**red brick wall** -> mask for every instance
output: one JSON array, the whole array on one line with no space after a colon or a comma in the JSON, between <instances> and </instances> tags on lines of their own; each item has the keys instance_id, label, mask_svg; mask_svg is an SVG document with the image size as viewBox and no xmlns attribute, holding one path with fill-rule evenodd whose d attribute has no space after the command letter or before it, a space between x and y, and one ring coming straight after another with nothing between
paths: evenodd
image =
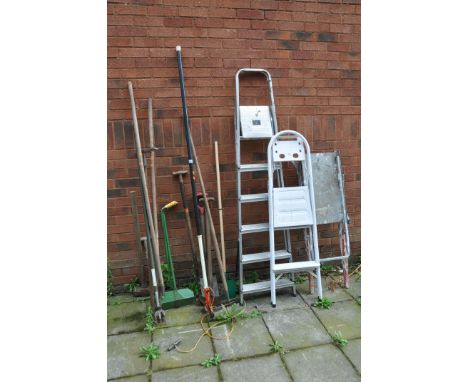
<instances>
[{"instance_id":1,"label":"red brick wall","mask_svg":"<svg viewBox=\"0 0 468 382\"><path fill-rule=\"evenodd\" d=\"M131 221L129 191L139 191L127 81L133 81L143 146L148 145L147 97L153 98L157 146L161 148L157 154L157 183L160 206L171 200L180 200L177 181L170 173L187 167L175 46L182 45L186 91L193 135L208 192L216 196L213 141L219 141L222 176L226 242L229 270L235 270L237 239L237 227L233 114L234 108L234 75L240 67L257 67L269 70L273 79L279 129L296 129L307 137L314 151L340 150L345 174L347 203L352 223L350 227L353 255L360 255L360 0L299 1L253 0L128 0L108 2L108 257L115 285L127 282L138 274L136 250ZM190 248L186 234L181 206L168 213L170 237L178 277L187 276L190 265ZM258 80L250 79L243 103L260 103L265 93ZM322 256L337 252L336 241L330 228L323 227L320 242ZM186 192L190 199L190 186L186 178ZM262 151L257 146L255 155L262 156ZM161 239L161 255L164 247Z\"/></svg>"}]
</instances>

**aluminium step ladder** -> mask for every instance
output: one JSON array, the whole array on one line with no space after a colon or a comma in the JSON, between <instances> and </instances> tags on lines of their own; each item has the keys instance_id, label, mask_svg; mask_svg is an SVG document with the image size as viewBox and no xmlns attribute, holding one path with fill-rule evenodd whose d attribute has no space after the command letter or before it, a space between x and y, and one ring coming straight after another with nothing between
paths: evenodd
<instances>
[{"instance_id":1,"label":"aluminium step ladder","mask_svg":"<svg viewBox=\"0 0 468 382\"><path fill-rule=\"evenodd\" d=\"M267 151L268 163L268 196L269 218L270 256L270 275L271 305L276 308L276 286L284 276L296 272L309 272L315 276L318 297L322 299L322 292L316 214L313 177L310 147L306 139L300 133L290 130L284 130L274 135L270 140ZM303 230L308 260L295 262L281 263L276 264L274 230L293 230ZM273 176L276 165L281 165L288 162L293 164L297 172L298 186L285 186L281 184L275 187L273 181Z\"/></svg>"},{"instance_id":2,"label":"aluminium step ladder","mask_svg":"<svg viewBox=\"0 0 468 382\"><path fill-rule=\"evenodd\" d=\"M268 222L252 224L243 224L242 208L245 204L264 202L268 202L268 193L242 194L242 174L257 172L268 172L268 163L251 163L245 164L241 163L241 141L256 140L260 144L265 144L272 136L278 132L271 74L265 69L242 68L235 75L235 126L237 182L238 229L238 255L239 286L240 304L244 303L244 295L252 293L262 292L270 290L270 280L244 284L244 266L251 264L270 261L270 251L251 253L244 253L243 240L244 235L253 235L264 232L268 232L269 226ZM264 75L268 85L269 105L253 106L240 105L240 76L245 73ZM275 251L275 260L286 260L291 261L291 249L289 233L285 232L283 236L284 248ZM295 288L293 280L282 280L276 283L276 288L292 287L295 294ZM283 186L282 166L278 166L275 170L276 183ZM265 190L267 185L265 179Z\"/></svg>"},{"instance_id":3,"label":"aluminium step ladder","mask_svg":"<svg viewBox=\"0 0 468 382\"><path fill-rule=\"evenodd\" d=\"M350 256L350 244L348 224L349 222L349 217L347 213L344 186L344 176L342 171L341 160L339 151L334 152L316 153L311 154L312 167L314 176L314 191L315 197L317 225L334 224L338 224L338 234L340 249L340 256L334 256L325 258L321 257L319 262L323 263L335 261L341 261L343 272L343 283L345 288L349 288L348 267L348 259Z\"/></svg>"}]
</instances>

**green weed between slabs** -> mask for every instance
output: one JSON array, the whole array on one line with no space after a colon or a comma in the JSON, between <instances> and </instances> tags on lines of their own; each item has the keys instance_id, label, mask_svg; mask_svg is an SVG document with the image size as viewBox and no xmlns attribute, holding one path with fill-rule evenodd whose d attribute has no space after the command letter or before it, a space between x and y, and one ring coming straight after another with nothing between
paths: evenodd
<instances>
[{"instance_id":1,"label":"green weed between slabs","mask_svg":"<svg viewBox=\"0 0 468 382\"><path fill-rule=\"evenodd\" d=\"M301 284L306 281L306 278L304 276L300 275L294 277L294 284Z\"/></svg>"},{"instance_id":2,"label":"green weed between slabs","mask_svg":"<svg viewBox=\"0 0 468 382\"><path fill-rule=\"evenodd\" d=\"M195 274L192 274L192 279L187 283L186 287L190 289L191 289L195 296L198 296L200 291L200 286L195 276Z\"/></svg>"},{"instance_id":3,"label":"green weed between slabs","mask_svg":"<svg viewBox=\"0 0 468 382\"><path fill-rule=\"evenodd\" d=\"M219 354L215 354L214 356L208 359L205 360L200 364L206 368L219 365L221 362L221 357Z\"/></svg>"},{"instance_id":4,"label":"green weed between slabs","mask_svg":"<svg viewBox=\"0 0 468 382\"><path fill-rule=\"evenodd\" d=\"M348 344L348 340L344 337L340 331L336 332L335 332L334 336L332 336L334 343L340 346L344 346Z\"/></svg>"},{"instance_id":5,"label":"green weed between slabs","mask_svg":"<svg viewBox=\"0 0 468 382\"><path fill-rule=\"evenodd\" d=\"M160 356L160 351L159 346L155 345L152 342L150 345L141 348L140 357L144 357L147 361L151 361L159 358Z\"/></svg>"},{"instance_id":6,"label":"green weed between slabs","mask_svg":"<svg viewBox=\"0 0 468 382\"><path fill-rule=\"evenodd\" d=\"M249 313L246 313L238 304L234 304L228 308L222 305L222 311L215 313L214 321L222 321L227 323L231 323L237 320L242 319L255 318L261 316L261 312L256 309Z\"/></svg>"},{"instance_id":7,"label":"green weed between slabs","mask_svg":"<svg viewBox=\"0 0 468 382\"><path fill-rule=\"evenodd\" d=\"M334 268L332 265L326 265L322 264L320 267L321 273L322 276L326 276L334 272L335 269Z\"/></svg>"},{"instance_id":8,"label":"green weed between slabs","mask_svg":"<svg viewBox=\"0 0 468 382\"><path fill-rule=\"evenodd\" d=\"M253 283L254 283L258 282L259 278L259 276L257 272L255 271L251 271L253 272L246 272L245 276L244 277L244 283L248 284Z\"/></svg>"},{"instance_id":9,"label":"green weed between slabs","mask_svg":"<svg viewBox=\"0 0 468 382\"><path fill-rule=\"evenodd\" d=\"M146 317L145 315L146 321L144 330L150 333L151 334L155 331L156 327L151 306L148 306L146 312Z\"/></svg>"},{"instance_id":10,"label":"green weed between slabs","mask_svg":"<svg viewBox=\"0 0 468 382\"><path fill-rule=\"evenodd\" d=\"M283 345L276 340L271 344L270 343L271 352L273 352L277 353L282 354L282 355L286 353L286 351L284 349Z\"/></svg>"},{"instance_id":11,"label":"green weed between slabs","mask_svg":"<svg viewBox=\"0 0 468 382\"><path fill-rule=\"evenodd\" d=\"M329 299L325 297L322 299L319 298L321 297L317 297L317 301L312 305L315 307L317 307L323 309L327 309L327 310L332 306L333 302Z\"/></svg>"},{"instance_id":12,"label":"green weed between slabs","mask_svg":"<svg viewBox=\"0 0 468 382\"><path fill-rule=\"evenodd\" d=\"M135 277L130 283L126 284L125 285L125 286L128 291L128 292L133 293L140 284L138 277Z\"/></svg>"},{"instance_id":13,"label":"green weed between slabs","mask_svg":"<svg viewBox=\"0 0 468 382\"><path fill-rule=\"evenodd\" d=\"M166 289L169 290L170 288L170 281L171 275L170 277L169 267L167 263L162 263L161 265L161 269L163 276L164 284L166 285Z\"/></svg>"}]
</instances>

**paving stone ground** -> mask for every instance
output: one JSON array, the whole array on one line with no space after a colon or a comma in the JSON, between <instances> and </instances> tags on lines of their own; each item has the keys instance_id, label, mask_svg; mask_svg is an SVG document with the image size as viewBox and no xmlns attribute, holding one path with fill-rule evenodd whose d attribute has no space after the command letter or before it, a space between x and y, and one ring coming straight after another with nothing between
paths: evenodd
<instances>
[{"instance_id":1,"label":"paving stone ground","mask_svg":"<svg viewBox=\"0 0 468 382\"><path fill-rule=\"evenodd\" d=\"M136 300L130 296L116 296L109 299L108 306L108 379L122 382L207 381L290 381L359 381L361 368L360 355L360 304L360 281L353 276L348 290L340 288L330 291L324 285L324 296L335 302L328 311L309 306L315 301L316 296L308 294L308 282L297 286L297 296L293 297L290 291L281 291L277 296L277 308L271 308L269 293L248 297L246 311L251 312L256 305L262 313L261 317L242 319L237 322L229 339L225 340L203 336L195 351L188 353L180 353L174 350L168 352L167 347L176 339L181 338L180 348L187 349L194 345L202 333L199 322L202 311L201 307L194 305L166 311L166 323L157 327L152 340L150 334L144 331L146 301ZM139 356L141 348L152 342L160 346L161 357L151 363ZM221 354L222 361L220 365L206 368L200 363L216 353ZM350 342L341 348L333 344L332 337L335 331L340 331ZM223 324L213 330L213 337L224 337L232 326ZM286 354L271 353L271 345L275 339L286 349Z\"/></svg>"}]
</instances>

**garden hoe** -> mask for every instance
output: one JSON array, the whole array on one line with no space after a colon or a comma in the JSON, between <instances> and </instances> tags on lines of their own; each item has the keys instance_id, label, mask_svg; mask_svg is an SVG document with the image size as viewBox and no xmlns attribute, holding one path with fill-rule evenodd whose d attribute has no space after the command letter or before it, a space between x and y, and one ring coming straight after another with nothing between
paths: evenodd
<instances>
[{"instance_id":1,"label":"garden hoe","mask_svg":"<svg viewBox=\"0 0 468 382\"><path fill-rule=\"evenodd\" d=\"M164 206L161 210L161 223L163 231L165 250L166 258L169 274L169 283L172 290L166 290L162 300L162 306L165 308L175 308L193 303L195 298L192 290L187 288L177 289L174 269L170 246L165 215L165 211L179 204L175 201L172 201Z\"/></svg>"}]
</instances>

